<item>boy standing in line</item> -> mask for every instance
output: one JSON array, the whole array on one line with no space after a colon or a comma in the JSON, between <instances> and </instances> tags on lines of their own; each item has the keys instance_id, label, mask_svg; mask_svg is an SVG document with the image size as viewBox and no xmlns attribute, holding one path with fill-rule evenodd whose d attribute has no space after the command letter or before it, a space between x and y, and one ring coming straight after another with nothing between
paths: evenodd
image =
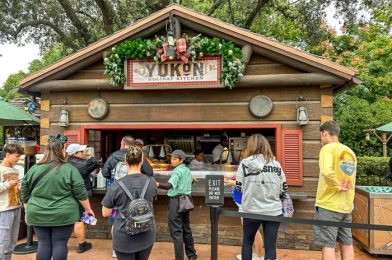
<instances>
[{"instance_id":1,"label":"boy standing in line","mask_svg":"<svg viewBox=\"0 0 392 260\"><path fill-rule=\"evenodd\" d=\"M193 182L192 175L189 169L185 166L184 161L187 155L181 150L174 150L171 155L171 163L174 168L172 173L168 182L157 182L157 188L168 190L169 203L168 222L169 230L174 244L175 260L184 260L184 246L185 248L185 253L189 260L196 260L197 258L196 251L194 247L194 242L191 229L189 216L189 212L178 212L179 208L179 195L191 195L192 183Z\"/></svg>"},{"instance_id":2,"label":"boy standing in line","mask_svg":"<svg viewBox=\"0 0 392 260\"><path fill-rule=\"evenodd\" d=\"M355 192L355 183L357 160L353 151L348 147L339 142L340 127L335 121L326 121L320 128L320 132L321 140L324 145L320 151L319 160L320 173L316 199L316 208L315 219L320 220L352 223L352 218L351 213L353 209L353 204ZM335 259L335 245L337 241L340 245L341 259L350 260L354 260L354 253L351 229L347 228L320 226L314 226L315 244L322 248L322 260L331 260Z\"/></svg>"},{"instance_id":3,"label":"boy standing in line","mask_svg":"<svg viewBox=\"0 0 392 260\"><path fill-rule=\"evenodd\" d=\"M20 180L18 171L13 166L17 163L24 152L23 147L17 144L6 144L3 149L4 158L0 166L0 226L4 227L0 229L0 259L5 260L10 259L18 238L21 214L20 190L19 187Z\"/></svg>"}]
</instances>

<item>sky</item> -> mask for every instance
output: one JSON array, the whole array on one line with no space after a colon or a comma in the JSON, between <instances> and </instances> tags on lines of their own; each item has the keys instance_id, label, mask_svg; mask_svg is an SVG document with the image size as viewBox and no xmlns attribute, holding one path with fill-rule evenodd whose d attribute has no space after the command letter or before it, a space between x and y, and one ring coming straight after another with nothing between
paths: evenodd
<instances>
[{"instance_id":1,"label":"sky","mask_svg":"<svg viewBox=\"0 0 392 260\"><path fill-rule=\"evenodd\" d=\"M30 63L35 59L40 58L39 53L39 49L38 45L32 44L28 44L24 46L19 46L16 44L0 44L0 86L3 86L3 84L10 74L16 73L20 70L26 71Z\"/></svg>"},{"instance_id":2,"label":"sky","mask_svg":"<svg viewBox=\"0 0 392 260\"><path fill-rule=\"evenodd\" d=\"M19 46L16 44L0 44L0 87L2 87L4 83L10 74L16 73L21 70L27 72L28 65L35 59L40 58L38 45L32 44L28 44L24 46ZM340 28L339 21L334 16L335 10L331 7L327 9L327 22L336 29L339 34Z\"/></svg>"}]
</instances>

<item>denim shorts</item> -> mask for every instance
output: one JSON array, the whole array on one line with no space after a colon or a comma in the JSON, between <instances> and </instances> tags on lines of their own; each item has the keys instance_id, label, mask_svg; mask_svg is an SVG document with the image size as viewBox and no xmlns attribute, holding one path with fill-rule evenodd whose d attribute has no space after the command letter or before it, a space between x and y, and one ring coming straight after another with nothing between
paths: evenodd
<instances>
[{"instance_id":1,"label":"denim shorts","mask_svg":"<svg viewBox=\"0 0 392 260\"><path fill-rule=\"evenodd\" d=\"M346 245L350 245L353 243L352 236L351 228L347 228L327 226L314 226L315 244L321 247L335 248L336 242ZM315 219L319 220L352 223L352 218L351 213L346 214L332 211L322 208L316 206Z\"/></svg>"}]
</instances>

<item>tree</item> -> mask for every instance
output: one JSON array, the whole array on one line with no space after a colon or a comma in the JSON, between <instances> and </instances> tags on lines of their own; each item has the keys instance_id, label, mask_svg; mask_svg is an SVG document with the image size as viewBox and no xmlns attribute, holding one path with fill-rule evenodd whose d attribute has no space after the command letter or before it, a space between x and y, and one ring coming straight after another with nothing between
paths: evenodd
<instances>
[{"instance_id":1,"label":"tree","mask_svg":"<svg viewBox=\"0 0 392 260\"><path fill-rule=\"evenodd\" d=\"M46 50L56 42L62 43L66 47L75 51L104 37L168 5L170 0L161 1L157 0L148 1L134 0L86 0L82 1L72 0L9 0L0 2L0 42L22 42L25 38L40 45L42 50ZM346 21L352 22L356 19L358 11L366 7L368 0L315 0L311 1L277 0L182 0L178 2L185 6L234 24L270 36L282 38L277 32L271 29L283 20L292 23L298 30L304 32L301 37L313 43L318 40L323 32L318 26L324 18L326 7L333 5L342 14ZM374 3L387 0L375 0ZM298 43L297 38L291 41Z\"/></svg>"}]
</instances>

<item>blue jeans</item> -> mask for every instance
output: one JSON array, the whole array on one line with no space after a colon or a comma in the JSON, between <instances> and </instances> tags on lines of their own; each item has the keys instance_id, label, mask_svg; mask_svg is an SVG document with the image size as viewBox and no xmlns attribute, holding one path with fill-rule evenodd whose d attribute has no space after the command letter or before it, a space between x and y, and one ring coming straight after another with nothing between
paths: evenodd
<instances>
[{"instance_id":1,"label":"blue jeans","mask_svg":"<svg viewBox=\"0 0 392 260\"><path fill-rule=\"evenodd\" d=\"M276 246L277 236L280 222L265 221L257 220L253 219L243 218L243 234L244 234L241 254L242 256L242 260L252 260L252 251L256 233L262 224L263 230L263 237L265 250L265 254L264 259L267 260L276 260Z\"/></svg>"},{"instance_id":2,"label":"blue jeans","mask_svg":"<svg viewBox=\"0 0 392 260\"><path fill-rule=\"evenodd\" d=\"M6 259L10 259L18 238L20 222L21 214L21 207L16 209L10 210L0 212L0 260Z\"/></svg>"}]
</instances>

